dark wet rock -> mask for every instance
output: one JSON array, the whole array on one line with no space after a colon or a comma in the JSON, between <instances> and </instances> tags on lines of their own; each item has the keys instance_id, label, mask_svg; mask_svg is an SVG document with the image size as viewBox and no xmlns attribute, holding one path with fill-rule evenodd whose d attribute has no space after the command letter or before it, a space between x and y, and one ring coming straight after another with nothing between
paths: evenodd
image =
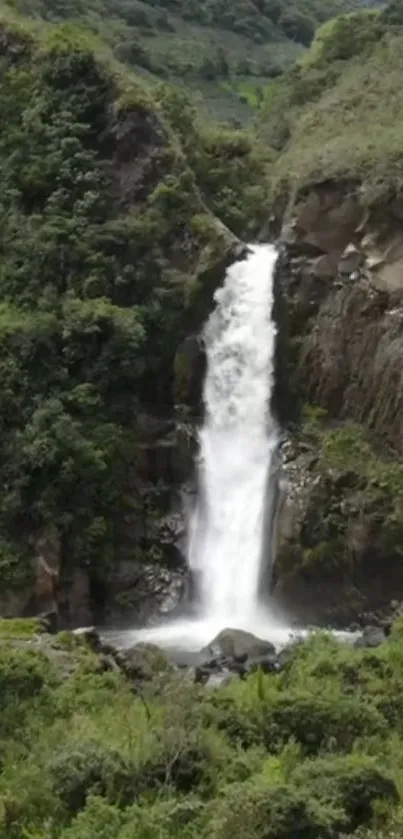
<instances>
[{"instance_id":1,"label":"dark wet rock","mask_svg":"<svg viewBox=\"0 0 403 839\"><path fill-rule=\"evenodd\" d=\"M337 469L326 461L325 436L337 431L333 438L337 447L339 426L333 427L326 421L318 433L316 451L305 451L297 435L283 446L283 476L284 488L276 516L276 560L271 579L272 593L275 600L302 624L326 625L343 629L355 621L361 627L378 625L390 612L391 593L402 590L402 566L399 552L390 548L393 532L389 529L390 513L395 502L392 485L383 484L384 500L382 504L374 503L373 487L360 469L347 461ZM374 471L388 469L388 461L382 461L375 452L369 449ZM313 449L308 422L302 431ZM385 561L389 571L385 575Z\"/></svg>"},{"instance_id":2,"label":"dark wet rock","mask_svg":"<svg viewBox=\"0 0 403 839\"><path fill-rule=\"evenodd\" d=\"M265 673L271 673L276 672L279 668L279 660L277 655L268 655L255 658L249 659L246 664L247 674L255 672L259 670Z\"/></svg>"},{"instance_id":3,"label":"dark wet rock","mask_svg":"<svg viewBox=\"0 0 403 839\"><path fill-rule=\"evenodd\" d=\"M194 682L202 684L218 686L224 683L226 675L231 674L233 678L244 678L247 672L245 666L241 663L231 659L221 658L223 659L214 659L200 666L195 668Z\"/></svg>"},{"instance_id":4,"label":"dark wet rock","mask_svg":"<svg viewBox=\"0 0 403 839\"><path fill-rule=\"evenodd\" d=\"M73 630L72 634L77 638L85 642L94 652L99 653L103 649L103 645L100 637L95 627L91 626L92 627L81 627Z\"/></svg>"},{"instance_id":5,"label":"dark wet rock","mask_svg":"<svg viewBox=\"0 0 403 839\"><path fill-rule=\"evenodd\" d=\"M55 635L59 629L59 616L56 610L50 612L38 615L40 624L45 632L51 635Z\"/></svg>"},{"instance_id":6,"label":"dark wet rock","mask_svg":"<svg viewBox=\"0 0 403 839\"><path fill-rule=\"evenodd\" d=\"M141 556L138 561L122 560L115 568L113 577L110 582L107 605L104 619L104 623L119 625L124 619L133 626L138 626L146 624L158 619L160 615L165 615L176 609L181 601L185 590L185 574L184 569L175 569L169 568L157 562L151 563L144 561Z\"/></svg>"},{"instance_id":7,"label":"dark wet rock","mask_svg":"<svg viewBox=\"0 0 403 839\"><path fill-rule=\"evenodd\" d=\"M101 653L99 656L99 662L100 666L104 672L120 672L121 669L113 654L109 654Z\"/></svg>"},{"instance_id":8,"label":"dark wet rock","mask_svg":"<svg viewBox=\"0 0 403 839\"><path fill-rule=\"evenodd\" d=\"M355 642L354 646L360 648L374 648L380 646L386 639L386 634L383 628L375 626L369 626L364 629L362 634Z\"/></svg>"},{"instance_id":9,"label":"dark wet rock","mask_svg":"<svg viewBox=\"0 0 403 839\"><path fill-rule=\"evenodd\" d=\"M238 679L240 677L232 670L225 669L220 671L210 674L206 682L204 683L206 688L211 688L216 689L227 686Z\"/></svg>"},{"instance_id":10,"label":"dark wet rock","mask_svg":"<svg viewBox=\"0 0 403 839\"><path fill-rule=\"evenodd\" d=\"M223 657L232 659L238 662L244 662L248 659L258 658L267 655L275 655L276 651L274 645L269 641L258 638L251 633L236 629L227 628L219 633L213 641L205 648L211 655L211 657Z\"/></svg>"},{"instance_id":11,"label":"dark wet rock","mask_svg":"<svg viewBox=\"0 0 403 839\"><path fill-rule=\"evenodd\" d=\"M184 405L186 405L198 412L201 410L202 394L202 386L205 370L205 353L202 340L199 335L193 335L185 338L177 351L174 362L174 394L175 402Z\"/></svg>"},{"instance_id":12,"label":"dark wet rock","mask_svg":"<svg viewBox=\"0 0 403 839\"><path fill-rule=\"evenodd\" d=\"M403 452L403 380L401 375L403 352L403 262L402 201L383 200L368 207L358 183L340 180L312 185L297 195L291 214L288 205L275 281L278 315L277 321L282 350L275 368L282 426L298 428L296 437L306 433L308 423L301 424L301 407L311 406L322 411L323 420L312 452L317 454L325 432L350 423L360 427L373 448L374 474ZM341 628L356 620L359 626L386 625L388 604L402 595L403 581L399 534L390 527L399 494L382 479L382 491L376 501L372 487L348 450L337 468L338 474L313 460L300 448L285 466L288 485L280 523L274 593L286 610L305 622L329 623Z\"/></svg>"},{"instance_id":13,"label":"dark wet rock","mask_svg":"<svg viewBox=\"0 0 403 839\"><path fill-rule=\"evenodd\" d=\"M205 666L210 667L217 666L216 660L212 660L210 654L205 650L196 651L183 649L173 649L169 651L169 659L177 668L201 668Z\"/></svg>"}]
</instances>

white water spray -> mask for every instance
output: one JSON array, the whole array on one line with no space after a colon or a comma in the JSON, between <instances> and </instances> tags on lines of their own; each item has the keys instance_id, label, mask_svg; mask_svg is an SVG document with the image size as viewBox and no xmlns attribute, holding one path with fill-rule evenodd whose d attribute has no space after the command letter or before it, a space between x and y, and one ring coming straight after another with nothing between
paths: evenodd
<instances>
[{"instance_id":1,"label":"white water spray","mask_svg":"<svg viewBox=\"0 0 403 839\"><path fill-rule=\"evenodd\" d=\"M200 583L201 611L203 618L223 626L248 628L255 625L259 608L258 593L262 556L265 509L270 500L266 496L268 474L276 442L276 429L270 410L270 401L273 383L276 328L272 318L273 298L273 278L277 251L271 246L254 246L245 260L235 263L228 271L224 286L216 294L216 307L207 324L204 334L207 358L207 371L204 390L205 422L200 437L199 500L190 525L189 563Z\"/></svg>"}]
</instances>

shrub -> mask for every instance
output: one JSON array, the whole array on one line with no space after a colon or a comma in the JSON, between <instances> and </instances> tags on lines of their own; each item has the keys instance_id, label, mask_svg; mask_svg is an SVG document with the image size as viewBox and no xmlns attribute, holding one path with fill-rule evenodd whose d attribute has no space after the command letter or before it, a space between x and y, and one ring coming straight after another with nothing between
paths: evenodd
<instances>
[{"instance_id":1,"label":"shrub","mask_svg":"<svg viewBox=\"0 0 403 839\"><path fill-rule=\"evenodd\" d=\"M270 786L248 782L243 784L233 784L225 790L223 796L213 804L209 835L214 839L231 839L235 836L242 836L242 839L290 839L291 836L300 839L324 839L331 834L332 825L339 827L342 823L342 814L331 806L321 806L315 798L307 796L306 792L291 785Z\"/></svg>"},{"instance_id":2,"label":"shrub","mask_svg":"<svg viewBox=\"0 0 403 839\"><path fill-rule=\"evenodd\" d=\"M296 769L292 776L293 782L307 794L315 792L324 803L343 809L345 816L345 826L350 830L354 830L358 826L369 822L373 816L375 803L379 800L389 801L392 805L396 804L399 798L395 783L377 760L367 757L356 755L319 759L312 761L307 761Z\"/></svg>"},{"instance_id":3,"label":"shrub","mask_svg":"<svg viewBox=\"0 0 403 839\"><path fill-rule=\"evenodd\" d=\"M55 682L55 675L52 667L46 656L39 651L14 648L7 645L0 648L0 730L5 729L8 721L11 726L23 717L29 712L30 704L44 693L47 686Z\"/></svg>"},{"instance_id":4,"label":"shrub","mask_svg":"<svg viewBox=\"0 0 403 839\"><path fill-rule=\"evenodd\" d=\"M7 647L0 648L0 704L5 707L11 701L21 699L30 699L36 696L42 691L49 673L49 663L46 657L41 653L36 651Z\"/></svg>"},{"instance_id":5,"label":"shrub","mask_svg":"<svg viewBox=\"0 0 403 839\"><path fill-rule=\"evenodd\" d=\"M385 723L381 715L373 708L356 699L348 699L341 697L330 699L317 696L290 693L286 695L280 695L278 699L264 711L263 734L266 747L270 750L279 750L292 738L301 745L305 754L316 754L322 749L348 751L358 737L380 733L386 729Z\"/></svg>"},{"instance_id":6,"label":"shrub","mask_svg":"<svg viewBox=\"0 0 403 839\"><path fill-rule=\"evenodd\" d=\"M210 756L209 749L201 744L186 743L186 737L177 739L177 750L165 747L161 752L152 757L141 765L141 787L143 791L152 790L157 791L161 788L172 788L183 794L188 793L201 784L208 775L208 764Z\"/></svg>"},{"instance_id":7,"label":"shrub","mask_svg":"<svg viewBox=\"0 0 403 839\"><path fill-rule=\"evenodd\" d=\"M360 54L370 45L380 40L385 30L378 11L369 10L364 12L342 15L328 22L318 29L312 47L305 60L305 64L318 66L340 60L347 60Z\"/></svg>"},{"instance_id":8,"label":"shrub","mask_svg":"<svg viewBox=\"0 0 403 839\"><path fill-rule=\"evenodd\" d=\"M126 820L123 812L115 806L110 804L100 797L93 796L89 797L87 805L84 810L78 813L72 824L63 833L62 839L96 839L117 839L120 830Z\"/></svg>"},{"instance_id":9,"label":"shrub","mask_svg":"<svg viewBox=\"0 0 403 839\"><path fill-rule=\"evenodd\" d=\"M316 754L321 750L348 751L357 738L382 733L386 727L384 719L376 708L357 699L337 696L332 699L296 691L284 693L275 694L247 706L236 702L218 698L214 719L219 729L226 733L230 741L244 748L259 744L273 753L278 753L291 738L300 744L305 754Z\"/></svg>"},{"instance_id":10,"label":"shrub","mask_svg":"<svg viewBox=\"0 0 403 839\"><path fill-rule=\"evenodd\" d=\"M114 750L93 742L85 742L80 746L66 747L56 754L49 764L47 770L52 780L53 793L60 799L70 814L75 814L83 808L90 793L104 796L111 804L116 803L126 806L134 801L138 793L140 780L137 767L130 761Z\"/></svg>"}]
</instances>

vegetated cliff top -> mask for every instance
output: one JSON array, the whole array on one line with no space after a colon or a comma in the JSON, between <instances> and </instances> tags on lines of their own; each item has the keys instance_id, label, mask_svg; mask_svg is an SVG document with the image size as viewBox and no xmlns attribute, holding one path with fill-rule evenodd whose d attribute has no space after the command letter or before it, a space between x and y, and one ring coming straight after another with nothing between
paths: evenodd
<instances>
[{"instance_id":1,"label":"vegetated cliff top","mask_svg":"<svg viewBox=\"0 0 403 839\"><path fill-rule=\"evenodd\" d=\"M272 171L273 194L293 191L312 182L339 176L348 177L365 183L370 197L375 198L391 187L398 192L403 176L403 92L401 83L403 68L403 4L396 0L381 11L368 10L339 17L320 28L310 49L292 70L268 86L261 112L259 130L260 138L277 149L277 161Z\"/></svg>"},{"instance_id":2,"label":"vegetated cliff top","mask_svg":"<svg viewBox=\"0 0 403 839\"><path fill-rule=\"evenodd\" d=\"M290 67L299 54L311 43L317 25L339 13L360 7L360 0L296 0L288 5L276 0L203 0L75 0L9 0L10 4L22 14L55 22L72 20L100 35L112 48L116 56L152 79L166 79L177 80L198 91L202 102L207 101L210 108L218 117L243 120L254 105L262 83L286 67Z\"/></svg>"}]
</instances>

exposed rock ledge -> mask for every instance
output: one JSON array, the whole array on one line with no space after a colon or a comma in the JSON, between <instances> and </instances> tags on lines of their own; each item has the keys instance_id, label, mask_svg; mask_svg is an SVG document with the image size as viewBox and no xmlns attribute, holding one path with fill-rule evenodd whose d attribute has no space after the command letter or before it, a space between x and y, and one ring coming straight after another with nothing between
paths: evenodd
<instances>
[{"instance_id":1,"label":"exposed rock ledge","mask_svg":"<svg viewBox=\"0 0 403 839\"><path fill-rule=\"evenodd\" d=\"M368 424L388 444L403 454L403 201L391 200L389 204L368 209L362 206L360 188L358 184L326 182L315 186L298 199L292 221L283 231L283 252L279 264L280 288L287 301L287 324L290 353L288 360L294 379L294 394L325 408L333 418L348 418Z\"/></svg>"},{"instance_id":2,"label":"exposed rock ledge","mask_svg":"<svg viewBox=\"0 0 403 839\"><path fill-rule=\"evenodd\" d=\"M281 254L278 267L277 287L280 298L279 315L282 334L280 361L280 403L283 423L290 426L291 440L285 473L285 500L278 521L279 544L275 580L276 592L292 611L304 619L346 622L363 612L386 608L391 599L403 597L403 579L400 536L403 524L403 485L394 489L393 530L385 530L391 507L367 493L368 486L348 459L335 470L320 464L318 441L304 442L300 408L307 404L325 410L328 429L354 422L372 437L374 456L393 464L403 454L403 198L392 197L381 205L364 206L359 183L329 181L314 185L297 197L291 221L283 227Z\"/></svg>"}]
</instances>

